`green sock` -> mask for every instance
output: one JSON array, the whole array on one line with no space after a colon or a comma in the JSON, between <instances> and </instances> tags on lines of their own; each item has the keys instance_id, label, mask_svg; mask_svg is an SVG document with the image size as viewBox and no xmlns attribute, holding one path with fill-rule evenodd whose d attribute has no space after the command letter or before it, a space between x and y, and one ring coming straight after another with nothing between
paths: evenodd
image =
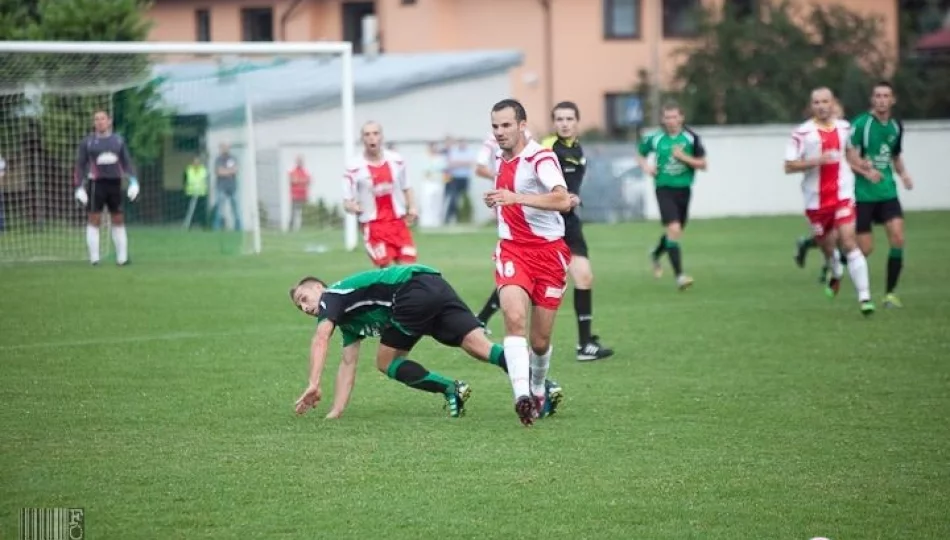
<instances>
[{"instance_id":1,"label":"green sock","mask_svg":"<svg viewBox=\"0 0 950 540\"><path fill-rule=\"evenodd\" d=\"M902 259L903 257L903 248L895 248L891 247L889 251L889 258Z\"/></svg>"},{"instance_id":2,"label":"green sock","mask_svg":"<svg viewBox=\"0 0 950 540\"><path fill-rule=\"evenodd\" d=\"M678 242L667 238L666 243L666 250L672 267L677 278L682 275L683 271L682 266L682 256L679 243Z\"/></svg>"},{"instance_id":3,"label":"green sock","mask_svg":"<svg viewBox=\"0 0 950 540\"><path fill-rule=\"evenodd\" d=\"M387 376L412 388L433 393L450 394L455 391L455 381L437 373L428 371L420 364L405 358L397 358L391 363L386 372Z\"/></svg>"},{"instance_id":4,"label":"green sock","mask_svg":"<svg viewBox=\"0 0 950 540\"><path fill-rule=\"evenodd\" d=\"M499 344L493 344L491 350L489 357L489 362L494 365L498 366L504 370L507 374L508 370L506 359L504 355L504 347Z\"/></svg>"}]
</instances>

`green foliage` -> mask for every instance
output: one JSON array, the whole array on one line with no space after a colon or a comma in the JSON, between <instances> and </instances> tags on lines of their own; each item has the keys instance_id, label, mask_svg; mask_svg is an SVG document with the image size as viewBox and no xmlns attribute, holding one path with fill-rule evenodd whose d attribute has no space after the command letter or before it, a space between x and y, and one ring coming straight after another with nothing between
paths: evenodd
<instances>
[{"instance_id":1,"label":"green foliage","mask_svg":"<svg viewBox=\"0 0 950 540\"><path fill-rule=\"evenodd\" d=\"M807 12L797 10L792 3L787 1L771 5L763 4L760 13L761 19L734 17L729 6L721 17L708 10L700 16L700 39L676 52L686 57L674 75L681 88L679 98L693 123L719 123L740 124L799 121L803 116L809 90L819 86L829 86L837 92L846 111L852 112L866 107L869 86L888 71L888 59L892 52L886 48L879 19L866 17L839 6L810 6Z\"/></svg>"},{"instance_id":2,"label":"green foliage","mask_svg":"<svg viewBox=\"0 0 950 540\"><path fill-rule=\"evenodd\" d=\"M344 219L340 209L337 205L328 206L323 199L318 199L315 204L305 204L303 208L302 217L302 228L315 228L320 229L331 228L338 229L342 227Z\"/></svg>"}]
</instances>

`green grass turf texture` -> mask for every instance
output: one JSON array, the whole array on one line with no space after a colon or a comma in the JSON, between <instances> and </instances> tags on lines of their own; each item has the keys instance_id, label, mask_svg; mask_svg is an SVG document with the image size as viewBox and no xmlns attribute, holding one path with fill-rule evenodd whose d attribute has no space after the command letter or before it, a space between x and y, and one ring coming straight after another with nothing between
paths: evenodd
<instances>
[{"instance_id":1,"label":"green grass turf texture","mask_svg":"<svg viewBox=\"0 0 950 540\"><path fill-rule=\"evenodd\" d=\"M0 266L0 433L0 538L14 538L19 507L83 507L88 539L258 538L476 538L533 537L645 539L950 538L950 290L948 286L950 213L916 213L907 218L907 263L900 291L907 308L861 317L849 279L836 301L826 299L816 281L818 258L814 251L804 272L792 263L792 240L806 229L799 218L717 220L692 222L682 243L686 268L696 279L695 288L680 294L669 276L654 281L645 256L661 232L655 222L587 227L595 270L595 329L618 354L603 362L579 364L572 355L576 337L570 293L557 319L552 375L566 388L562 414L525 430L514 416L510 386L502 371L425 340L412 356L432 370L470 382L474 390L467 418L447 419L440 397L408 389L374 371L372 342L364 348L355 393L344 420L325 421L340 351L335 339L324 380L324 402L318 411L296 418L291 407L306 383L311 321L291 307L286 288L305 273L335 279L369 266L364 253L305 254L305 245L340 238L305 235L265 239L265 255L199 258L181 235L171 243L182 250L179 261L153 232L130 230L134 266L92 268L83 263ZM422 261L439 267L476 311L492 288L493 231L462 235L418 234ZM869 259L876 300L882 296L887 241L877 229L878 251ZM194 233L205 246L208 233Z\"/></svg>"}]
</instances>

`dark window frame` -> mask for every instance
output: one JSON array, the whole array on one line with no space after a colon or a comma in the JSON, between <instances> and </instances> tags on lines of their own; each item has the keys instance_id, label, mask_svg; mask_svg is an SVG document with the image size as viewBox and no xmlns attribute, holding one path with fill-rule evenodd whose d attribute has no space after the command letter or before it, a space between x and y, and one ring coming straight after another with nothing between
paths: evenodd
<instances>
[{"instance_id":1,"label":"dark window frame","mask_svg":"<svg viewBox=\"0 0 950 540\"><path fill-rule=\"evenodd\" d=\"M681 29L676 26L680 17L689 17L685 12L703 9L704 6L702 0L673 0L679 2L691 2L692 5L679 13L673 13L675 10L668 4L671 0L661 0L662 8L662 34L663 38L678 39L690 39L699 37L699 24L694 24L692 29Z\"/></svg>"},{"instance_id":2,"label":"dark window frame","mask_svg":"<svg viewBox=\"0 0 950 540\"><path fill-rule=\"evenodd\" d=\"M200 8L195 10L195 37L197 42L208 42L212 41L211 32L211 13L209 8Z\"/></svg>"},{"instance_id":3,"label":"dark window frame","mask_svg":"<svg viewBox=\"0 0 950 540\"><path fill-rule=\"evenodd\" d=\"M247 42L271 42L275 41L275 28L274 8L270 6L260 7L249 6L241 8L242 41ZM253 19L261 16L269 16L271 23L269 32L269 39L256 35L261 28L256 27L259 23Z\"/></svg>"},{"instance_id":4,"label":"dark window frame","mask_svg":"<svg viewBox=\"0 0 950 540\"><path fill-rule=\"evenodd\" d=\"M616 0L602 0L603 15L603 26L602 31L604 40L612 41L615 40L638 40L642 39L643 26L642 19L643 21L644 4L643 0L632 0L636 3L635 10L636 16L633 34L620 34L615 32L612 23Z\"/></svg>"}]
</instances>

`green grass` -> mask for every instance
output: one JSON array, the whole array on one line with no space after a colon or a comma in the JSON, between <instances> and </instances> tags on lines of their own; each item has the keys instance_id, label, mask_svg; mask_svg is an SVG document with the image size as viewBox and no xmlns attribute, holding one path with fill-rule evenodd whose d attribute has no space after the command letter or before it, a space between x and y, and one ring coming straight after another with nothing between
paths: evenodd
<instances>
[{"instance_id":1,"label":"green grass","mask_svg":"<svg viewBox=\"0 0 950 540\"><path fill-rule=\"evenodd\" d=\"M552 375L565 387L564 414L524 430L513 414L509 383L500 371L424 340L413 356L429 368L470 382L475 390L467 418L445 418L440 398L404 388L374 371L370 347L365 348L353 401L342 421L324 421L327 404L304 418L292 415L293 403L306 384L308 346L313 324L293 309L286 295L288 284L310 272L332 279L368 266L363 253L305 254L306 244L337 241L303 236L264 241L278 248L261 256L209 258L150 256L150 245L160 240L130 230L134 266L89 268L85 263L0 266L0 538L14 538L19 507L84 507L88 539L287 538L485 538L526 537L649 539L925 539L950 539L950 311L948 213L921 213L908 216L907 266L900 292L907 308L862 318L848 281L836 302L824 297L816 281L817 257L804 272L791 264L792 239L805 230L801 218L703 221L692 224L683 242L685 264L697 280L694 289L679 294L669 278L654 281L644 255L660 232L655 223L587 227L596 271L594 328L619 354L603 363L579 364L572 357L575 334L570 299L558 314ZM491 288L493 236L486 231L465 235L419 235L423 262L439 266L476 310ZM870 260L877 299L883 291L884 245ZM334 345L323 390L329 402L339 349Z\"/></svg>"}]
</instances>

